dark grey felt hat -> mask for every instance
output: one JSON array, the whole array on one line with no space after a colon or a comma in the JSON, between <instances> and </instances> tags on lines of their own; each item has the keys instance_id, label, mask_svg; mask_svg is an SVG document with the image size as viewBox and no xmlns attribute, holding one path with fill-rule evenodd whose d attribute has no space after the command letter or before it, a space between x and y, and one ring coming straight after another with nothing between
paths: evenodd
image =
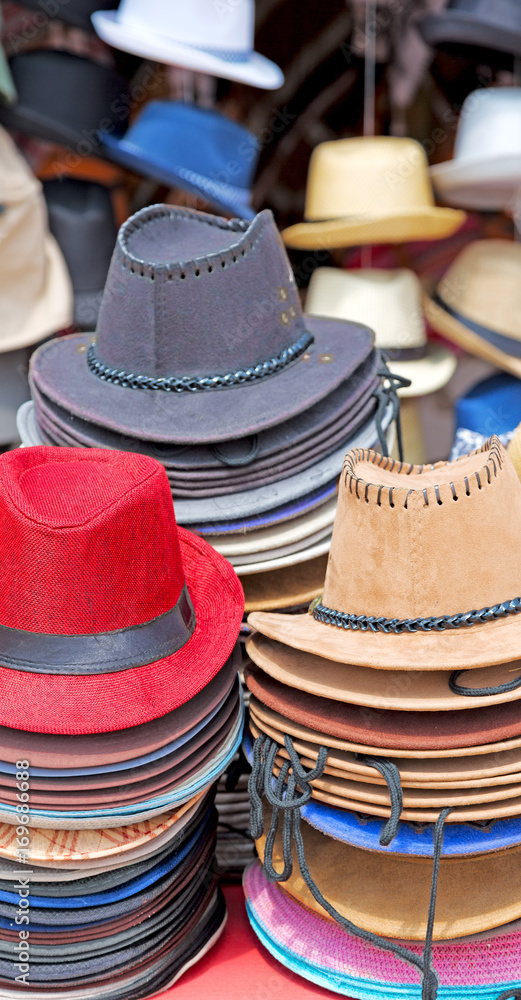
<instances>
[{"instance_id":1,"label":"dark grey felt hat","mask_svg":"<svg viewBox=\"0 0 521 1000\"><path fill-rule=\"evenodd\" d=\"M325 398L354 373L373 351L373 334L367 327L343 321L303 316L291 268L271 213L263 210L253 221L229 220L171 206L158 205L143 209L123 224L117 239L98 320L95 345L86 335L75 335L43 346L32 358L32 376L41 393L76 416L122 434L153 441L185 444L222 442L254 434L292 418Z\"/></svg>"},{"instance_id":2,"label":"dark grey felt hat","mask_svg":"<svg viewBox=\"0 0 521 1000\"><path fill-rule=\"evenodd\" d=\"M96 325L106 279L117 234L117 226L114 216L110 191L98 184L73 178L65 178L46 181L43 188L48 210L50 231L56 239L65 259L74 290L74 322L80 329L91 329Z\"/></svg>"},{"instance_id":3,"label":"dark grey felt hat","mask_svg":"<svg viewBox=\"0 0 521 1000\"><path fill-rule=\"evenodd\" d=\"M464 44L513 54L521 56L521 5L518 0L451 0L446 10L436 14L429 14L418 23L418 28L425 42L430 46L439 47L449 44Z\"/></svg>"}]
</instances>

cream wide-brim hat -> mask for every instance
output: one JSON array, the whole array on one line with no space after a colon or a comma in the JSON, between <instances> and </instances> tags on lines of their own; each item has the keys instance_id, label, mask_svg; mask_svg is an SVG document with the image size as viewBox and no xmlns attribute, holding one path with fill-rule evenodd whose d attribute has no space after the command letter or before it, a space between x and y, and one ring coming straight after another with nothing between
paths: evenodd
<instances>
[{"instance_id":1,"label":"cream wide-brim hat","mask_svg":"<svg viewBox=\"0 0 521 1000\"><path fill-rule=\"evenodd\" d=\"M438 390L445 386L454 373L457 363L455 355L442 344L428 343L422 309L422 294L420 282L413 272L404 268L389 270L378 269L346 270L331 268L318 268L311 277L306 300L307 313L314 315L362 322L374 330L376 348L390 352L387 362L390 371L409 380L412 384L397 390L401 397L421 396ZM423 349L424 355L413 360L393 359L393 350L397 352L401 349Z\"/></svg>"}]
</instances>

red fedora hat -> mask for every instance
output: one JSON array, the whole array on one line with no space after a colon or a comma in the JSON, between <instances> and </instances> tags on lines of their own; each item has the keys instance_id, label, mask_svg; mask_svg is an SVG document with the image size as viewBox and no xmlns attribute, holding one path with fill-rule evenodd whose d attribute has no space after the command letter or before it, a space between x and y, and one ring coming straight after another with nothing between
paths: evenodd
<instances>
[{"instance_id":1,"label":"red fedora hat","mask_svg":"<svg viewBox=\"0 0 521 1000\"><path fill-rule=\"evenodd\" d=\"M243 593L232 567L204 541L176 525L169 484L163 467L154 459L133 454L103 450L32 447L6 453L0 459L0 724L28 731L75 735L113 731L146 723L183 705L212 680L228 658L237 639L243 610Z\"/></svg>"}]
</instances>

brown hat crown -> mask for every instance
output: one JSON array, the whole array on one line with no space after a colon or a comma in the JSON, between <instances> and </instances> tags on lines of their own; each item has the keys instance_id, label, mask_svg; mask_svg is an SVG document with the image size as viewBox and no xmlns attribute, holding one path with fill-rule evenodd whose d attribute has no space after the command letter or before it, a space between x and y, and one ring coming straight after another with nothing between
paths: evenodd
<instances>
[{"instance_id":1,"label":"brown hat crown","mask_svg":"<svg viewBox=\"0 0 521 1000\"><path fill-rule=\"evenodd\" d=\"M342 614L381 617L401 620L458 615L495 606L521 597L521 486L513 466L498 438L494 436L480 449L455 462L424 467L395 462L372 451L355 450L346 455L322 604Z\"/></svg>"}]
</instances>

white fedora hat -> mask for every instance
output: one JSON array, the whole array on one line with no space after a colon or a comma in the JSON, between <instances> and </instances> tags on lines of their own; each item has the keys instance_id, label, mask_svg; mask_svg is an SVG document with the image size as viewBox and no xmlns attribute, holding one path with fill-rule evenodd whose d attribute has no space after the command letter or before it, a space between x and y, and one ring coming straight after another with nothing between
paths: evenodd
<instances>
[{"instance_id":1,"label":"white fedora hat","mask_svg":"<svg viewBox=\"0 0 521 1000\"><path fill-rule=\"evenodd\" d=\"M432 182L439 199L450 205L477 210L516 210L521 186L521 87L497 87L478 90L470 94L463 105L458 126L453 159L433 166L430 170Z\"/></svg>"},{"instance_id":2,"label":"white fedora hat","mask_svg":"<svg viewBox=\"0 0 521 1000\"><path fill-rule=\"evenodd\" d=\"M254 51L254 0L143 0L122 0L118 9L109 11L100 10L92 14L92 21L97 34L111 46L156 61L180 66L265 89L278 89L284 81L283 73L276 64Z\"/></svg>"},{"instance_id":3,"label":"white fedora hat","mask_svg":"<svg viewBox=\"0 0 521 1000\"><path fill-rule=\"evenodd\" d=\"M376 346L387 353L389 370L410 380L412 385L399 390L401 396L420 396L440 389L448 382L455 370L457 361L453 353L440 345L428 342L423 318L421 285L415 274L407 269L385 270L378 269L349 271L330 268L319 268L313 273L308 290L306 309L312 315L356 320L374 329Z\"/></svg>"}]
</instances>

